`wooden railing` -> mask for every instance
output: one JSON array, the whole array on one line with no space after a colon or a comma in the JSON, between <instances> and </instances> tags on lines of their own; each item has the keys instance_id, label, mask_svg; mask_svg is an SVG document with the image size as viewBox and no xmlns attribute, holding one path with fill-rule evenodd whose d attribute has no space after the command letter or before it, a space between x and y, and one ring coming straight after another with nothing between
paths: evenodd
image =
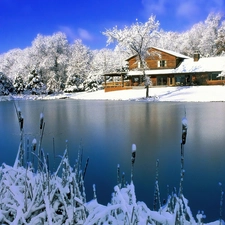
<instances>
[{"instance_id":1,"label":"wooden railing","mask_svg":"<svg viewBox=\"0 0 225 225\"><path fill-rule=\"evenodd\" d=\"M116 81L106 82L106 85L104 82L103 84L105 92L113 91L122 90L130 89L132 88L131 85L131 81L129 80L124 80L126 81L121 82L123 81Z\"/></svg>"},{"instance_id":2,"label":"wooden railing","mask_svg":"<svg viewBox=\"0 0 225 225\"><path fill-rule=\"evenodd\" d=\"M125 82L119 81L112 81L104 83L103 84L104 87L120 87L127 86L131 86L131 82L128 80L123 81Z\"/></svg>"},{"instance_id":3,"label":"wooden railing","mask_svg":"<svg viewBox=\"0 0 225 225\"><path fill-rule=\"evenodd\" d=\"M207 85L224 85L225 84L225 80L208 80L206 81Z\"/></svg>"}]
</instances>

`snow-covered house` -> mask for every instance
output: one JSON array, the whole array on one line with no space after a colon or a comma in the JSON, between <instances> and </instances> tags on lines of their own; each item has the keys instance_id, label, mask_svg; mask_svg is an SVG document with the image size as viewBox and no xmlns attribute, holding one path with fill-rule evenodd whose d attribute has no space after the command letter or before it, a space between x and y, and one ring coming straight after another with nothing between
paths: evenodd
<instances>
[{"instance_id":1,"label":"snow-covered house","mask_svg":"<svg viewBox=\"0 0 225 225\"><path fill-rule=\"evenodd\" d=\"M194 53L193 58L184 55L173 51L161 49L161 48L152 47L148 49L148 54L145 60L145 74L151 77L152 84L153 86L164 85L168 86L185 85L202 85L223 84L224 81L222 77L217 77L221 72L225 70L225 57L212 57L202 58L198 52ZM121 78L121 83L117 82L117 86L138 86L143 85L143 68L140 67L140 63L136 54L125 60L128 62L128 72L119 72L111 74L105 74L105 76L113 76L111 77L120 76ZM128 80L123 80L126 78ZM104 84L107 86L107 83Z\"/></svg>"}]
</instances>

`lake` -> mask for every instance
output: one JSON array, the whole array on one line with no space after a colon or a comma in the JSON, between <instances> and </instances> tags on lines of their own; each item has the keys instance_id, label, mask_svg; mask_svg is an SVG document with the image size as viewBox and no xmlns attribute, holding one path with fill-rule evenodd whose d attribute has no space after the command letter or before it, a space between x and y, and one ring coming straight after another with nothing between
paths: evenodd
<instances>
[{"instance_id":1,"label":"lake","mask_svg":"<svg viewBox=\"0 0 225 225\"><path fill-rule=\"evenodd\" d=\"M138 201L143 201L153 210L153 200L156 162L159 158L159 180L161 200L166 199L169 191L170 195L174 189L179 190L180 176L180 157L181 119L186 115L188 122L188 129L187 140L184 150L185 159L184 164L185 171L183 192L188 201L194 217L199 210L204 211L207 217L205 221L213 221L219 219L220 189L219 182L225 185L225 121L224 116L225 104L221 102L209 103L177 103L118 101L59 100L43 101L21 101L15 102L20 108L24 117L24 130L26 138L31 142L34 138L39 139L39 116L42 111L46 122L43 143L43 150L51 155L50 165L52 172L56 166L53 162L53 138L56 154L62 155L66 147L66 140L68 140L69 157L72 167L75 163L79 147L83 149L83 165L89 156L90 160L85 179L85 184L88 202L93 198L92 185L96 185L98 202L104 204L110 203L112 190L117 183L117 167L119 163L121 172L125 172L125 180L130 183L131 157L131 147L134 142L137 147L136 159L134 169L134 182ZM0 102L0 149L1 153L0 162L13 165L17 152L20 136L19 127L13 102ZM57 158L56 163L61 162Z\"/></svg>"}]
</instances>

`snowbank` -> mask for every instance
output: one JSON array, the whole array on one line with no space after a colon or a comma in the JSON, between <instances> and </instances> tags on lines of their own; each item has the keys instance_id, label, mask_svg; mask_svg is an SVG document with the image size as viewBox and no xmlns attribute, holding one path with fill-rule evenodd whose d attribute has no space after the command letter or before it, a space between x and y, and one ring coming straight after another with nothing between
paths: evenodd
<instances>
[{"instance_id":1,"label":"snowbank","mask_svg":"<svg viewBox=\"0 0 225 225\"><path fill-rule=\"evenodd\" d=\"M188 87L165 87L149 88L149 96L152 96L147 99L146 100L145 95L146 89L135 89L119 91L108 92L104 92L103 90L91 93L84 93L76 95L67 96L73 99L86 99L109 100L128 100L145 101L143 100L152 101L168 101L191 102L202 102L221 101L225 101L225 86L190 86L192 87L186 86Z\"/></svg>"},{"instance_id":2,"label":"snowbank","mask_svg":"<svg viewBox=\"0 0 225 225\"><path fill-rule=\"evenodd\" d=\"M177 102L204 102L221 101L225 101L225 86L187 86L183 87L154 87L149 89L149 93L150 97L146 99L145 96L146 89L135 89L118 91L106 92L103 90L92 92L67 93L55 95L51 95L45 96L46 95L38 96L23 95L15 96L1 96L0 101L19 100L40 100L65 99L70 98L68 99L91 100L124 100L147 101L158 101L162 102L166 101Z\"/></svg>"}]
</instances>

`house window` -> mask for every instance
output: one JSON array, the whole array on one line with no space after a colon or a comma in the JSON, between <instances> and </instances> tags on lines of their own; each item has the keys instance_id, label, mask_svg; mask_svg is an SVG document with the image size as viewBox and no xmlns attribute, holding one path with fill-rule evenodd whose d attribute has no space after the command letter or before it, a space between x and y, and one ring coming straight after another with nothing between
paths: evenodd
<instances>
[{"instance_id":1,"label":"house window","mask_svg":"<svg viewBox=\"0 0 225 225\"><path fill-rule=\"evenodd\" d=\"M208 80L219 80L222 78L220 77L216 77L220 74L216 73L212 73L208 75Z\"/></svg>"},{"instance_id":2,"label":"house window","mask_svg":"<svg viewBox=\"0 0 225 225\"><path fill-rule=\"evenodd\" d=\"M142 63L138 62L138 68L141 68L141 64Z\"/></svg>"},{"instance_id":3,"label":"house window","mask_svg":"<svg viewBox=\"0 0 225 225\"><path fill-rule=\"evenodd\" d=\"M158 76L157 79L157 85L167 85L167 77L165 76Z\"/></svg>"},{"instance_id":4,"label":"house window","mask_svg":"<svg viewBox=\"0 0 225 225\"><path fill-rule=\"evenodd\" d=\"M167 61L165 60L162 60L158 61L158 67L167 67Z\"/></svg>"}]
</instances>

